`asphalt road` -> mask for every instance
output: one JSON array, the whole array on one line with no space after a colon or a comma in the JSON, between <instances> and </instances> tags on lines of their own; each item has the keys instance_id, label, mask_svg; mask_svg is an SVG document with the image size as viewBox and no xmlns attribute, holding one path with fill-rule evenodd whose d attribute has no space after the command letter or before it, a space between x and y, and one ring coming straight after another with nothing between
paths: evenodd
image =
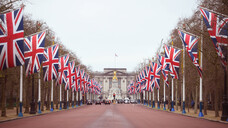
<instances>
[{"instance_id":1,"label":"asphalt road","mask_svg":"<svg viewBox=\"0 0 228 128\"><path fill-rule=\"evenodd\" d=\"M20 119L6 122L0 123L0 128L152 128L150 127L157 128L228 128L228 124L210 121L202 119L194 118L180 115L174 113L156 110L142 106L143 105L125 104L105 105L101 104L103 105L99 105L83 106L75 109L65 110L67 111L54 112L49 114Z\"/></svg>"}]
</instances>

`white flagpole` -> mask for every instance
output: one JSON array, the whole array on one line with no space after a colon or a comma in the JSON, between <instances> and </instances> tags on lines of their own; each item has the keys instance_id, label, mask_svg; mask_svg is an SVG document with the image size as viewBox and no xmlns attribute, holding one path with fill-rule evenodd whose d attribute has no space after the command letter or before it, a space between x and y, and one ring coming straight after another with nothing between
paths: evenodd
<instances>
[{"instance_id":1,"label":"white flagpole","mask_svg":"<svg viewBox=\"0 0 228 128\"><path fill-rule=\"evenodd\" d=\"M23 93L22 95L23 91L23 66L20 66L20 111L18 115L19 117L23 117L22 108L23 107L22 104L23 100L22 102L22 97Z\"/></svg>"},{"instance_id":2,"label":"white flagpole","mask_svg":"<svg viewBox=\"0 0 228 128\"><path fill-rule=\"evenodd\" d=\"M145 104L145 91L143 91L143 96L144 106Z\"/></svg>"},{"instance_id":3,"label":"white flagpole","mask_svg":"<svg viewBox=\"0 0 228 128\"><path fill-rule=\"evenodd\" d=\"M59 88L60 86L60 99L59 97L60 102L60 106L59 110L62 110L62 84L60 84Z\"/></svg>"},{"instance_id":4,"label":"white flagpole","mask_svg":"<svg viewBox=\"0 0 228 128\"><path fill-rule=\"evenodd\" d=\"M173 90L174 83L174 79L172 77L172 98L171 111L175 111L174 108L174 88Z\"/></svg>"},{"instance_id":5,"label":"white flagpole","mask_svg":"<svg viewBox=\"0 0 228 128\"><path fill-rule=\"evenodd\" d=\"M201 15L201 48L200 61L200 65L202 69L203 67L203 33L202 35L203 29L203 18ZM198 116L201 117L203 117L204 116L202 112L202 103L203 105L202 100L203 102L202 97L202 77L204 76L201 76L200 79L200 94L199 99L200 103L199 108L200 106L200 111Z\"/></svg>"},{"instance_id":6,"label":"white flagpole","mask_svg":"<svg viewBox=\"0 0 228 128\"><path fill-rule=\"evenodd\" d=\"M53 80L51 80L51 107L50 111L53 111Z\"/></svg>"},{"instance_id":7,"label":"white flagpole","mask_svg":"<svg viewBox=\"0 0 228 128\"><path fill-rule=\"evenodd\" d=\"M182 44L183 46L183 61L182 59L183 63L183 70L182 68L183 76L183 107L182 114L186 114L185 107L185 49L184 44Z\"/></svg>"},{"instance_id":8,"label":"white flagpole","mask_svg":"<svg viewBox=\"0 0 228 128\"><path fill-rule=\"evenodd\" d=\"M38 112L39 114L42 113L41 110L41 85L40 76L40 72L38 72L38 100L39 108Z\"/></svg>"},{"instance_id":9,"label":"white flagpole","mask_svg":"<svg viewBox=\"0 0 228 128\"><path fill-rule=\"evenodd\" d=\"M74 89L72 92L72 108L74 108Z\"/></svg>"},{"instance_id":10,"label":"white flagpole","mask_svg":"<svg viewBox=\"0 0 228 128\"><path fill-rule=\"evenodd\" d=\"M166 99L165 90L165 85L166 87L165 83L165 79L164 82L164 105L163 110L166 110L165 103Z\"/></svg>"},{"instance_id":11,"label":"white flagpole","mask_svg":"<svg viewBox=\"0 0 228 128\"><path fill-rule=\"evenodd\" d=\"M68 88L67 91L67 109L69 109L69 99Z\"/></svg>"},{"instance_id":12,"label":"white flagpole","mask_svg":"<svg viewBox=\"0 0 228 128\"><path fill-rule=\"evenodd\" d=\"M157 96L158 98L157 101L158 99L157 108L160 109L159 96L159 89L157 89Z\"/></svg>"},{"instance_id":13,"label":"white flagpole","mask_svg":"<svg viewBox=\"0 0 228 128\"><path fill-rule=\"evenodd\" d=\"M154 89L152 95L153 93L153 104L152 108L155 108L155 100L154 93Z\"/></svg>"}]
</instances>

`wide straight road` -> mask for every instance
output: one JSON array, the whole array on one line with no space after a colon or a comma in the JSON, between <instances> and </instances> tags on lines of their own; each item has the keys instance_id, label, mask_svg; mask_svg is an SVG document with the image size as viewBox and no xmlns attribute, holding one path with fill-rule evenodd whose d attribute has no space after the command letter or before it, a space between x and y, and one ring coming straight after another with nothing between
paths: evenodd
<instances>
[{"instance_id":1,"label":"wide straight road","mask_svg":"<svg viewBox=\"0 0 228 128\"><path fill-rule=\"evenodd\" d=\"M100 105L84 106L78 108L64 111L56 112L44 115L26 118L0 123L0 128L152 128L150 127L157 128L228 128L228 124L221 123L217 122L214 122L202 119L195 118L184 116L177 114L163 111L155 110L145 107L141 105L129 104L117 104L105 105L104 104Z\"/></svg>"}]
</instances>

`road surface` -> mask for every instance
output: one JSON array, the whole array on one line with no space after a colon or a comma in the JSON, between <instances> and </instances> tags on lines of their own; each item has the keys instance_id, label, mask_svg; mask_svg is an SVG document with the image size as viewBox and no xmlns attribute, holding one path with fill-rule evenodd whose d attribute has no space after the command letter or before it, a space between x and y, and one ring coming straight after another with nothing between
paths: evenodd
<instances>
[{"instance_id":1,"label":"road surface","mask_svg":"<svg viewBox=\"0 0 228 128\"><path fill-rule=\"evenodd\" d=\"M228 128L228 124L210 121L202 119L184 116L179 114L151 109L141 105L133 104L127 104L95 105L94 104L89 106L84 106L74 109L67 110L63 111L50 113L45 115L30 117L11 121L0 123L0 128L153 128L212 128Z\"/></svg>"}]
</instances>

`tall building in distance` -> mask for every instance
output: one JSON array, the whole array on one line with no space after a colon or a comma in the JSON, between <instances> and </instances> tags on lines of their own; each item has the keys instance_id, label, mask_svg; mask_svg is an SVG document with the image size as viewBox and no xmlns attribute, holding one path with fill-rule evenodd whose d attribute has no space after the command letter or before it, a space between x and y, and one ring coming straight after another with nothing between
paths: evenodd
<instances>
[{"instance_id":1,"label":"tall building in distance","mask_svg":"<svg viewBox=\"0 0 228 128\"><path fill-rule=\"evenodd\" d=\"M95 72L93 75L95 80L100 83L100 84L103 88L102 87L102 92L100 96L104 99L112 100L113 98L113 93L115 93L116 97L116 99L120 99L121 98L123 99L130 96L127 91L127 87L133 79L134 81L136 76L135 72L127 72L127 69L125 68L104 68L104 71L102 72ZM113 83L116 83L116 80L113 80L114 72L115 70L116 74L117 80L117 86L115 85L114 87ZM119 93L120 91L120 95Z\"/></svg>"}]
</instances>

